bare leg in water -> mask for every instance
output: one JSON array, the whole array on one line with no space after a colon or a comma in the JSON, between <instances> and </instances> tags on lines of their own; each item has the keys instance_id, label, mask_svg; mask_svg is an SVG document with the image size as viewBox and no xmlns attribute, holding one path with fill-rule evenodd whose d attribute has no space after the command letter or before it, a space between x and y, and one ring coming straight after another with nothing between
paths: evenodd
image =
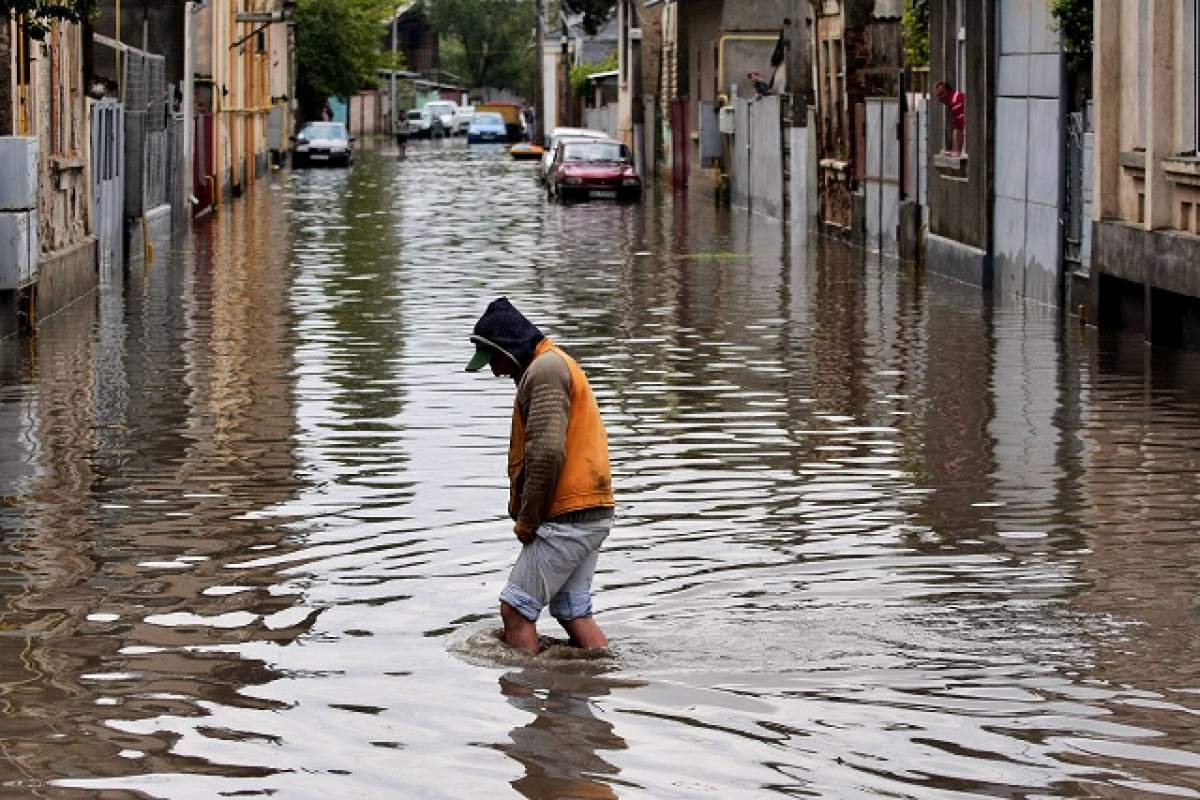
<instances>
[{"instance_id":1,"label":"bare leg in water","mask_svg":"<svg viewBox=\"0 0 1200 800\"><path fill-rule=\"evenodd\" d=\"M577 646L587 649L606 648L608 644L607 638L592 616L560 621L560 623L569 635L572 643Z\"/></svg>"},{"instance_id":2,"label":"bare leg in water","mask_svg":"<svg viewBox=\"0 0 1200 800\"><path fill-rule=\"evenodd\" d=\"M514 608L502 600L500 604L500 611L504 627L504 640L510 647L536 654L539 649L539 645L535 623L525 618Z\"/></svg>"}]
</instances>

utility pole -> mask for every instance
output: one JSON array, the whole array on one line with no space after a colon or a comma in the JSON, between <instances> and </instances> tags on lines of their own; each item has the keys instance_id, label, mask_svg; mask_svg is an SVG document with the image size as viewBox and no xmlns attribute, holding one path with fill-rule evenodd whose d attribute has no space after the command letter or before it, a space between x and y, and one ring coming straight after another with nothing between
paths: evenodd
<instances>
[{"instance_id":1,"label":"utility pole","mask_svg":"<svg viewBox=\"0 0 1200 800\"><path fill-rule=\"evenodd\" d=\"M398 6L393 13L391 32L391 50L392 58L390 66L390 102L391 132L394 136L398 129L396 85L397 47L397 20L399 12Z\"/></svg>"},{"instance_id":2,"label":"utility pole","mask_svg":"<svg viewBox=\"0 0 1200 800\"><path fill-rule=\"evenodd\" d=\"M544 78L545 74L544 65L545 22L544 17L544 0L534 0L534 4L536 20L535 63L536 74L535 87L535 144L545 146L545 91Z\"/></svg>"}]
</instances>

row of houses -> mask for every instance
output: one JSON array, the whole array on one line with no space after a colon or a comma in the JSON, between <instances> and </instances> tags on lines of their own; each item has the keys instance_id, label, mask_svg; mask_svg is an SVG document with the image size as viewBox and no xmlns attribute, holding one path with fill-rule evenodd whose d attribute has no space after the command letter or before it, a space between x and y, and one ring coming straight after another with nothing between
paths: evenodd
<instances>
[{"instance_id":1,"label":"row of houses","mask_svg":"<svg viewBox=\"0 0 1200 800\"><path fill-rule=\"evenodd\" d=\"M0 336L36 322L90 292L100 282L119 281L125 264L153 257L154 242L166 242L194 217L209 213L259 179L286 149L291 130L294 89L294 33L289 21L295 0L145 0L122 8L120 0L101 0L96 17L80 24L56 21L42 39L32 37L20 16L0 23L0 197Z\"/></svg>"},{"instance_id":2,"label":"row of houses","mask_svg":"<svg viewBox=\"0 0 1200 800\"><path fill-rule=\"evenodd\" d=\"M794 238L824 234L849 238L865 248L923 264L926 269L980 286L999 298L1017 298L1067 309L1093 323L1143 331L1147 340L1196 343L1200 332L1200 0L1095 0L1092 53L1081 60L1068 59L1049 0L928 0L928 64L914 65L905 57L904 0L619 0L613 24L619 56L613 129L633 148L642 166L681 190L700 191L786 222ZM573 122L563 101L568 47L552 34L567 20L558 3L546 0L543 63L546 128Z\"/></svg>"}]
</instances>

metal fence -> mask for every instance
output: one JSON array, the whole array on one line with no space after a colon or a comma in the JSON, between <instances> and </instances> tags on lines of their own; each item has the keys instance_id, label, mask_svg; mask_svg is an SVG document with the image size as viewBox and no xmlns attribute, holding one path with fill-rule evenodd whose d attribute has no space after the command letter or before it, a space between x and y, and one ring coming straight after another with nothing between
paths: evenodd
<instances>
[{"instance_id":1,"label":"metal fence","mask_svg":"<svg viewBox=\"0 0 1200 800\"><path fill-rule=\"evenodd\" d=\"M97 239L98 251L99 280L102 286L108 285L123 262L123 221L124 211L123 194L124 120L123 105L110 98L92 104L90 122L92 166L93 231Z\"/></svg>"},{"instance_id":2,"label":"metal fence","mask_svg":"<svg viewBox=\"0 0 1200 800\"><path fill-rule=\"evenodd\" d=\"M1066 114L1066 166L1063 257L1073 268L1090 268L1091 223L1091 183L1093 138L1089 109L1083 111Z\"/></svg>"},{"instance_id":3,"label":"metal fence","mask_svg":"<svg viewBox=\"0 0 1200 800\"><path fill-rule=\"evenodd\" d=\"M595 108L587 108L583 109L584 124L586 128L605 132L615 138L618 132L617 127L617 106L610 104Z\"/></svg>"},{"instance_id":4,"label":"metal fence","mask_svg":"<svg viewBox=\"0 0 1200 800\"><path fill-rule=\"evenodd\" d=\"M781 219L784 211L785 154L780 100L778 96L771 95L750 100L738 98L735 102L735 128L730 169L731 201L754 212Z\"/></svg>"},{"instance_id":5,"label":"metal fence","mask_svg":"<svg viewBox=\"0 0 1200 800\"><path fill-rule=\"evenodd\" d=\"M181 191L172 191L173 186L183 186L175 173L179 159L172 156L168 119L176 116L168 112L168 91L165 76L165 60L163 56L127 49L123 54L121 91L126 111L124 128L125 142L125 214L130 217L140 217L155 208L180 201ZM182 134L180 134L179 149L182 150Z\"/></svg>"},{"instance_id":6,"label":"metal fence","mask_svg":"<svg viewBox=\"0 0 1200 800\"><path fill-rule=\"evenodd\" d=\"M866 123L866 149L864 163L865 171L864 176L866 243L868 249L889 255L898 255L899 232L900 174L899 103L897 98L868 98L865 103Z\"/></svg>"},{"instance_id":7,"label":"metal fence","mask_svg":"<svg viewBox=\"0 0 1200 800\"><path fill-rule=\"evenodd\" d=\"M172 205L172 230L180 230L187 225L189 202L187 195L188 172L189 166L187 162L185 130L186 120L182 114L173 114L168 122L167 132L167 142L166 185L167 201Z\"/></svg>"}]
</instances>

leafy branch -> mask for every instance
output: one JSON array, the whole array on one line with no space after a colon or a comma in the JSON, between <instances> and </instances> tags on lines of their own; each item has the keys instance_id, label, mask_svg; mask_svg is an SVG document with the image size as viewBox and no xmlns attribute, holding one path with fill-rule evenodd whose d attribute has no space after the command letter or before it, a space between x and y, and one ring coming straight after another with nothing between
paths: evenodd
<instances>
[{"instance_id":1,"label":"leafy branch","mask_svg":"<svg viewBox=\"0 0 1200 800\"><path fill-rule=\"evenodd\" d=\"M43 39L53 23L57 21L79 23L95 18L97 14L97 0L0 0L0 18L7 20L13 15L24 19L24 28L31 38L39 40Z\"/></svg>"},{"instance_id":2,"label":"leafy branch","mask_svg":"<svg viewBox=\"0 0 1200 800\"><path fill-rule=\"evenodd\" d=\"M1090 65L1092 54L1093 28L1093 4L1091 0L1051 0L1049 8L1060 42L1067 57L1070 68L1076 71L1085 71Z\"/></svg>"}]
</instances>

